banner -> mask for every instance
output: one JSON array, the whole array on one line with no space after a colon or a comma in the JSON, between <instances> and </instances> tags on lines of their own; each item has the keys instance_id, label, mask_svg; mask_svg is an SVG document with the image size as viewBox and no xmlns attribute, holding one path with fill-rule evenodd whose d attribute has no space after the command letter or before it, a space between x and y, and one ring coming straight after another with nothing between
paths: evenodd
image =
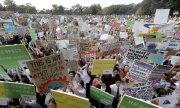
<instances>
[{"instance_id":1,"label":"banner","mask_svg":"<svg viewBox=\"0 0 180 108\"><path fill-rule=\"evenodd\" d=\"M128 74L127 78L131 80L131 81L140 82L146 81L151 72L153 68L153 66L149 64L136 60L135 60Z\"/></svg>"},{"instance_id":2,"label":"banner","mask_svg":"<svg viewBox=\"0 0 180 108\"><path fill-rule=\"evenodd\" d=\"M0 46L0 64L2 64L6 69L9 68L15 68L19 67L18 61L21 60L29 60L31 59L29 54L26 49L24 45L13 45L11 46Z\"/></svg>"},{"instance_id":3,"label":"banner","mask_svg":"<svg viewBox=\"0 0 180 108\"><path fill-rule=\"evenodd\" d=\"M90 97L99 102L99 103L103 103L105 105L112 105L113 99L114 101L114 96L110 94L99 89L92 86L90 88Z\"/></svg>"},{"instance_id":4,"label":"banner","mask_svg":"<svg viewBox=\"0 0 180 108\"><path fill-rule=\"evenodd\" d=\"M12 82L8 82L0 81L0 89L1 87L0 92L0 98L17 98L17 99L24 95L29 96L33 96L35 99L35 94L36 94L35 90L35 86L33 85L20 83Z\"/></svg>"},{"instance_id":5,"label":"banner","mask_svg":"<svg viewBox=\"0 0 180 108\"><path fill-rule=\"evenodd\" d=\"M148 52L137 49L133 48L134 47L129 47L129 48L126 55L126 60L134 61L135 60L142 60L143 61L148 59L148 56L151 54Z\"/></svg>"},{"instance_id":6,"label":"banner","mask_svg":"<svg viewBox=\"0 0 180 108\"><path fill-rule=\"evenodd\" d=\"M163 24L167 23L169 15L170 9L156 9L155 18L154 19L154 23L159 24Z\"/></svg>"},{"instance_id":7,"label":"banner","mask_svg":"<svg viewBox=\"0 0 180 108\"><path fill-rule=\"evenodd\" d=\"M56 102L58 108L90 108L90 104L88 99L87 98L83 98L76 95L71 94L59 91L51 90L52 95Z\"/></svg>"},{"instance_id":8,"label":"banner","mask_svg":"<svg viewBox=\"0 0 180 108\"><path fill-rule=\"evenodd\" d=\"M101 59L102 60L98 59L99 60L94 59L93 62L93 68L92 75L97 75L108 74L112 74L113 69L115 65L116 60L114 59L109 60Z\"/></svg>"},{"instance_id":9,"label":"banner","mask_svg":"<svg viewBox=\"0 0 180 108\"><path fill-rule=\"evenodd\" d=\"M160 107L155 105L147 102L140 99L135 98L127 95L124 95L118 106L118 108L162 108Z\"/></svg>"},{"instance_id":10,"label":"banner","mask_svg":"<svg viewBox=\"0 0 180 108\"><path fill-rule=\"evenodd\" d=\"M63 58L62 54L56 54L54 55L53 55L45 57L30 61L26 62L29 69L31 73L32 77L32 78L35 82L35 84L41 94L46 93L47 93L51 90L50 89L60 88L61 89L65 87L68 83L68 79L69 77L66 66L64 62L64 58Z\"/></svg>"},{"instance_id":11,"label":"banner","mask_svg":"<svg viewBox=\"0 0 180 108\"><path fill-rule=\"evenodd\" d=\"M4 28L7 33L8 32L13 32L14 31L14 27L13 23L7 23L2 25L4 25Z\"/></svg>"}]
</instances>

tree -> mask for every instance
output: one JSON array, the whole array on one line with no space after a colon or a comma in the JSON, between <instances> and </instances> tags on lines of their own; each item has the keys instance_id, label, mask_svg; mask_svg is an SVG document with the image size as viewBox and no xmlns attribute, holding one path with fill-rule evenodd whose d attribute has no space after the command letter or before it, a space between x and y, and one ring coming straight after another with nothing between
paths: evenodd
<instances>
[{"instance_id":1,"label":"tree","mask_svg":"<svg viewBox=\"0 0 180 108\"><path fill-rule=\"evenodd\" d=\"M4 2L4 6L5 5L7 10L14 11L16 11L17 7L16 3L12 0L5 0Z\"/></svg>"},{"instance_id":2,"label":"tree","mask_svg":"<svg viewBox=\"0 0 180 108\"><path fill-rule=\"evenodd\" d=\"M83 10L83 9L81 5L79 4L75 4L77 5L72 6L70 10L71 10L72 14L78 15L82 15L83 13L82 14Z\"/></svg>"},{"instance_id":3,"label":"tree","mask_svg":"<svg viewBox=\"0 0 180 108\"><path fill-rule=\"evenodd\" d=\"M100 4L94 4L92 5L91 5L89 9L90 9L90 13L93 15L102 14L102 8Z\"/></svg>"}]
</instances>

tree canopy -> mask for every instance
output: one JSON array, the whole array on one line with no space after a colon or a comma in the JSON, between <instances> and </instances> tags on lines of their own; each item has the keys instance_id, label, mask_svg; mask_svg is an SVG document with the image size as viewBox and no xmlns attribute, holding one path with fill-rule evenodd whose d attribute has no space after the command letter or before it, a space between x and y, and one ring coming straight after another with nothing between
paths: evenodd
<instances>
[{"instance_id":1,"label":"tree canopy","mask_svg":"<svg viewBox=\"0 0 180 108\"><path fill-rule=\"evenodd\" d=\"M120 5L122 4L113 5L103 8L102 8L100 4L92 4L92 5L88 7L82 6L79 4L77 4L73 6L69 9L61 5L54 4L52 5L52 9L49 9L37 10L36 7L29 3L26 3L26 5L18 5L12 0L5 0L4 3L4 7L1 3L0 6L0 11L11 11L23 13L51 13L57 15L64 15L62 14L71 15L84 15L88 14L97 15L109 15L113 14L120 15L128 15L132 14L141 15L152 15L155 13L156 9L171 9L170 13L171 15L176 11L180 12L180 6L177 6L180 4L180 0L144 0L140 3L138 4Z\"/></svg>"}]
</instances>

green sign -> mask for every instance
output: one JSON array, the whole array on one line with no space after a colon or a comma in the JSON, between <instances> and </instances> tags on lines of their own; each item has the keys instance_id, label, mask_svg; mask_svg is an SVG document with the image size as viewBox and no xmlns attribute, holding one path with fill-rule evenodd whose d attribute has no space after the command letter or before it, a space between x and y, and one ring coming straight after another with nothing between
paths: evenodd
<instances>
[{"instance_id":1,"label":"green sign","mask_svg":"<svg viewBox=\"0 0 180 108\"><path fill-rule=\"evenodd\" d=\"M37 38L37 35L34 28L30 29L29 28L29 32L32 39L34 42Z\"/></svg>"},{"instance_id":2,"label":"green sign","mask_svg":"<svg viewBox=\"0 0 180 108\"><path fill-rule=\"evenodd\" d=\"M0 79L9 80L7 81L12 81L10 77L8 75L2 68L1 66L0 69Z\"/></svg>"},{"instance_id":3,"label":"green sign","mask_svg":"<svg viewBox=\"0 0 180 108\"><path fill-rule=\"evenodd\" d=\"M31 59L29 54L26 49L24 45L14 45L10 46L1 46L0 49L0 64L4 66L6 69L9 68L17 68L19 66L18 61L21 60L29 60Z\"/></svg>"},{"instance_id":4,"label":"green sign","mask_svg":"<svg viewBox=\"0 0 180 108\"><path fill-rule=\"evenodd\" d=\"M34 85L26 84L19 83L13 82L8 82L0 81L0 89L1 87L0 92L0 98L21 98L21 96L34 96L35 98L35 87Z\"/></svg>"},{"instance_id":5,"label":"green sign","mask_svg":"<svg viewBox=\"0 0 180 108\"><path fill-rule=\"evenodd\" d=\"M90 97L101 103L103 103L105 105L111 105L113 101L114 97L114 96L110 94L99 89L92 86L90 88Z\"/></svg>"},{"instance_id":6,"label":"green sign","mask_svg":"<svg viewBox=\"0 0 180 108\"><path fill-rule=\"evenodd\" d=\"M140 99L135 98L127 95L123 96L123 97L120 103L119 102L118 108L162 108L160 107L147 102Z\"/></svg>"},{"instance_id":7,"label":"green sign","mask_svg":"<svg viewBox=\"0 0 180 108\"><path fill-rule=\"evenodd\" d=\"M126 26L132 28L133 24L134 26L134 21L130 20L128 20L126 24Z\"/></svg>"}]
</instances>

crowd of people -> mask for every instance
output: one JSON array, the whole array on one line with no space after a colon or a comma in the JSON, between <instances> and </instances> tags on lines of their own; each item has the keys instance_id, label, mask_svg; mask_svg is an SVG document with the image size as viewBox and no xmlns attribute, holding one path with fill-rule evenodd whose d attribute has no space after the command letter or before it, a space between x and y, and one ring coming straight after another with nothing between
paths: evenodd
<instances>
[{"instance_id":1,"label":"crowd of people","mask_svg":"<svg viewBox=\"0 0 180 108\"><path fill-rule=\"evenodd\" d=\"M37 23L38 19L41 18L43 19L45 17L29 17L29 22L23 27L38 25L36 31L37 35L37 39L33 40L29 33L23 34L25 35L15 34L8 38L2 35L0 37L0 42L2 46L7 45L21 44L25 45L32 59L36 59L45 57L50 55L57 54L63 50L61 48L60 50L53 40L58 40L59 37L63 37L64 39L73 35L79 37L78 41L88 40L89 41L93 41L93 40L97 42L97 49L99 53L104 43L111 43L115 41L119 42L123 42L128 46L135 46L134 35L131 27L127 27L127 20L131 20L137 21L144 20L148 22L151 22L153 18L149 17L144 17L126 16L124 20L120 22L120 26L116 25L116 19L119 16L97 16L99 19L95 19L96 16L76 16L77 17L66 16L57 23L53 24L49 24L44 21L42 24ZM78 62L78 70L74 71L69 71L70 80L68 85L63 89L55 88L53 89L77 95L81 97L89 99L91 104L91 108L117 108L119 102L126 93L123 89L127 87L134 84L127 76L130 71L132 65L125 58L125 53L128 48L126 48L122 54L122 52L106 55L101 55L85 58L79 55L77 62ZM175 90L180 84L180 65L175 65L171 64L171 56L180 56L179 50L173 55L168 55L164 60L163 65L168 66L166 65L173 67L166 72L162 72L162 76L160 82L152 86L153 88L152 95L152 99L150 100L153 104L157 104L154 99L172 94ZM56 102L51 94L51 93L44 94L40 94L36 87L36 100L32 101L27 101L20 99L15 99L9 98L6 100L8 104L4 106L0 104L0 108L57 108ZM116 63L112 71L112 74L104 75L91 75L92 72L93 62L94 59L115 59ZM30 84L34 85L31 75L27 76L28 75L22 73L28 73L28 69L22 69L19 67L15 69L7 69L0 63L1 68L7 73L12 80L14 82ZM90 86L93 86L97 88L114 96L114 99L112 105L105 105L90 97ZM122 38L119 35L122 31L127 33L127 38ZM100 41L101 36L107 33L110 38L104 39ZM176 108L180 108L180 99L177 100ZM115 26L109 30L105 30L107 29L106 25L110 25ZM73 27L73 30L66 29L67 25ZM146 81L150 81L151 77L150 74ZM43 32L43 35L39 35L38 32ZM53 29L55 28L59 28L59 31ZM33 20L33 24L29 23ZM156 52L160 52L160 50L156 50ZM154 68L157 64L153 64ZM5 81L2 77L1 81ZM48 15L52 18L54 16ZM87 26L81 26L85 24ZM125 27L125 30L121 29ZM97 30L93 30L94 27ZM81 42L77 42L78 45ZM179 30L175 32L179 32ZM170 19L173 20L173 18Z\"/></svg>"}]
</instances>

